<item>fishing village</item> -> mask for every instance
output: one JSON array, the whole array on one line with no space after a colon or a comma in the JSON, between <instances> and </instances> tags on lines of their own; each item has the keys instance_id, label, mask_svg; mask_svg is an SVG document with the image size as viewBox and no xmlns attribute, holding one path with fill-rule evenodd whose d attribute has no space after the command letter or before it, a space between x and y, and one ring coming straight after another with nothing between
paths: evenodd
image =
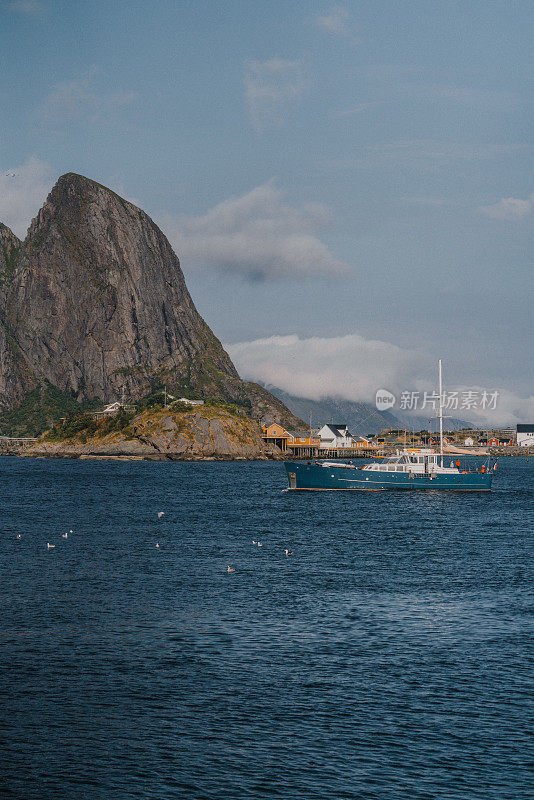
<instances>
[{"instance_id":1,"label":"fishing village","mask_svg":"<svg viewBox=\"0 0 534 800\"><path fill-rule=\"evenodd\" d=\"M294 459L317 458L365 458L386 456L403 447L416 449L439 446L439 435L430 431L418 431L388 428L366 436L353 435L345 424L328 423L318 428L301 431L287 430L280 424L274 423L268 426L262 426L262 437L265 443L275 447L284 455ZM519 424L514 428L506 428L482 430L468 428L456 431L446 431L443 438L444 454L457 455L534 456L534 425Z\"/></svg>"}]
</instances>

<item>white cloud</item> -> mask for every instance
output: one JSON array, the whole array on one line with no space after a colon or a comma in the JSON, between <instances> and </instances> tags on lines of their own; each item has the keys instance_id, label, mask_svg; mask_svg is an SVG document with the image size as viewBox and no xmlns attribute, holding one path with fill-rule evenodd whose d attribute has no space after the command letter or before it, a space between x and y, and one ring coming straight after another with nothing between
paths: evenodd
<instances>
[{"instance_id":1,"label":"white cloud","mask_svg":"<svg viewBox=\"0 0 534 800\"><path fill-rule=\"evenodd\" d=\"M317 400L326 397L337 397L354 401L374 402L376 391L382 387L396 394L397 403L390 411L401 411L399 403L401 391L420 392L420 405L425 391L432 393L436 391L436 361L427 353L401 348L388 342L366 339L356 334L327 338L300 338L296 335L278 336L224 345L243 378L275 385L294 395ZM471 421L478 425L506 425L534 418L534 397L522 398L507 390L488 386L487 392L499 391L496 409L479 409L471 412L461 408L462 394L459 408L446 411L448 415ZM479 407L484 388L476 386L446 386L444 391L476 391ZM428 409L424 410L414 411L421 416L428 416Z\"/></svg>"},{"instance_id":2,"label":"white cloud","mask_svg":"<svg viewBox=\"0 0 534 800\"><path fill-rule=\"evenodd\" d=\"M478 209L480 213L488 217L495 219L517 220L526 217L534 212L534 193L531 193L528 198L524 200L517 198L504 198L494 204L487 206L483 206Z\"/></svg>"},{"instance_id":3,"label":"white cloud","mask_svg":"<svg viewBox=\"0 0 534 800\"><path fill-rule=\"evenodd\" d=\"M97 69L91 69L84 76L59 82L52 87L39 109L39 116L46 122L54 123L63 122L98 122L115 109L130 105L136 98L135 92L130 91L114 93L106 93L98 90L96 84Z\"/></svg>"},{"instance_id":4,"label":"white cloud","mask_svg":"<svg viewBox=\"0 0 534 800\"><path fill-rule=\"evenodd\" d=\"M295 335L270 337L226 346L237 368L245 377L275 385L295 395L318 399L328 396L336 396L355 401L373 401L377 388L386 388L395 392L399 387L419 385L418 375L423 357L414 351L405 350L387 342L375 340L367 340L356 333L340 337L326 338L314 337L302 339Z\"/></svg>"},{"instance_id":5,"label":"white cloud","mask_svg":"<svg viewBox=\"0 0 534 800\"><path fill-rule=\"evenodd\" d=\"M252 61L247 64L247 71L244 79L246 100L250 118L253 126L259 131L263 130L268 124L282 124L285 115L304 92L309 83L305 73L304 64L300 61L291 61L275 57L264 62Z\"/></svg>"},{"instance_id":6,"label":"white cloud","mask_svg":"<svg viewBox=\"0 0 534 800\"><path fill-rule=\"evenodd\" d=\"M34 0L12 0L12 2L5 3L4 6L7 10L26 16L39 16L43 11L43 4Z\"/></svg>"},{"instance_id":7,"label":"white cloud","mask_svg":"<svg viewBox=\"0 0 534 800\"><path fill-rule=\"evenodd\" d=\"M334 256L316 234L332 225L332 219L328 210L321 204L311 203L298 208L290 205L284 199L284 195L272 180L239 197L225 200L203 215L196 217L183 217L177 220L167 218L160 221L185 265L210 267L237 274L252 280L282 279L316 275L339 275L349 272L348 266Z\"/></svg>"},{"instance_id":8,"label":"white cloud","mask_svg":"<svg viewBox=\"0 0 534 800\"><path fill-rule=\"evenodd\" d=\"M500 390L495 410L481 412L481 416L486 419L492 424L497 425L514 425L520 422L530 422L534 417L534 396L526 397L520 397L514 393L507 390Z\"/></svg>"},{"instance_id":9,"label":"white cloud","mask_svg":"<svg viewBox=\"0 0 534 800\"><path fill-rule=\"evenodd\" d=\"M21 238L25 236L30 220L35 215L47 196L54 182L51 169L47 164L35 157L31 157L24 165L3 168L0 174L0 220L9 227Z\"/></svg>"},{"instance_id":10,"label":"white cloud","mask_svg":"<svg viewBox=\"0 0 534 800\"><path fill-rule=\"evenodd\" d=\"M354 36L349 24L349 11L344 7L336 4L325 16L318 16L314 18L314 22L319 28L332 35L347 38L354 44L360 43Z\"/></svg>"}]
</instances>

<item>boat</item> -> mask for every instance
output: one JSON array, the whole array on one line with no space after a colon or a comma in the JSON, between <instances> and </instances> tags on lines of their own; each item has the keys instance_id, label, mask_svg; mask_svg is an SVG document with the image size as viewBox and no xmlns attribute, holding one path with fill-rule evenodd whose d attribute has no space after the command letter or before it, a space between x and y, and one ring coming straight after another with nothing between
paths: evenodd
<instances>
[{"instance_id":1,"label":"boat","mask_svg":"<svg viewBox=\"0 0 534 800\"><path fill-rule=\"evenodd\" d=\"M347 491L422 490L490 491L497 461L490 464L489 455L480 466L468 467L458 459L445 466L443 448L443 401L441 360L439 360L439 394L440 448L439 454L430 448L405 448L397 451L395 455L360 467L351 462L313 461L302 462L288 461L284 462L288 480L288 490L326 491L341 490Z\"/></svg>"}]
</instances>

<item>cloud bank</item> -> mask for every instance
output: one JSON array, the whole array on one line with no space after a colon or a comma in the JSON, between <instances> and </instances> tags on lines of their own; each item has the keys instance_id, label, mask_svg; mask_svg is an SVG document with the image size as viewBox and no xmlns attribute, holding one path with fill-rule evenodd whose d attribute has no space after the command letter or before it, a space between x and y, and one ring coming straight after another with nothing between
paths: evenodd
<instances>
[{"instance_id":1,"label":"cloud bank","mask_svg":"<svg viewBox=\"0 0 534 800\"><path fill-rule=\"evenodd\" d=\"M390 343L377 340L368 340L357 334L351 334L340 337L324 338L317 337L300 338L296 335L276 336L228 345L227 348L238 369L246 377L275 385L293 394L317 400L327 396L340 396L349 400L373 402L377 388L386 388L392 391L421 384L417 374L421 368L422 355L414 351L404 350Z\"/></svg>"},{"instance_id":2,"label":"cloud bank","mask_svg":"<svg viewBox=\"0 0 534 800\"><path fill-rule=\"evenodd\" d=\"M428 353L405 349L384 341L369 340L355 333L341 337L323 338L318 337L302 338L295 335L277 336L225 345L240 374L245 378L277 386L294 395L317 400L327 397L338 397L349 400L374 403L376 391L381 388L391 391L397 396L397 405L390 411L400 411L399 400L401 391L436 392L436 361ZM534 397L522 398L500 387L446 386L446 391L499 391L496 409L478 409L471 411L459 408L445 413L480 424L508 425L534 418ZM415 410L421 416L428 415L428 411Z\"/></svg>"},{"instance_id":3,"label":"cloud bank","mask_svg":"<svg viewBox=\"0 0 534 800\"><path fill-rule=\"evenodd\" d=\"M323 204L309 203L297 208L288 204L283 193L272 180L239 197L225 200L203 215L195 217L183 217L178 220L163 218L160 222L186 266L204 266L239 275L250 280L274 280L307 276L333 276L349 273L349 267L333 255L317 235L332 226L332 216Z\"/></svg>"},{"instance_id":4,"label":"cloud bank","mask_svg":"<svg viewBox=\"0 0 534 800\"><path fill-rule=\"evenodd\" d=\"M511 197L502 199L497 203L487 206L483 206L478 209L481 214L490 218L508 220L518 220L530 215L534 212L534 194L532 192L526 200Z\"/></svg>"},{"instance_id":5,"label":"cloud bank","mask_svg":"<svg viewBox=\"0 0 534 800\"><path fill-rule=\"evenodd\" d=\"M282 123L286 114L305 91L309 83L303 64L300 60L292 61L274 57L264 62L252 61L248 63L244 80L246 101L250 120L254 128L259 132L269 125Z\"/></svg>"},{"instance_id":6,"label":"cloud bank","mask_svg":"<svg viewBox=\"0 0 534 800\"><path fill-rule=\"evenodd\" d=\"M31 218L36 214L55 182L49 165L35 157L31 157L24 165L7 167L0 172L0 221L9 226L18 237L24 238Z\"/></svg>"}]
</instances>

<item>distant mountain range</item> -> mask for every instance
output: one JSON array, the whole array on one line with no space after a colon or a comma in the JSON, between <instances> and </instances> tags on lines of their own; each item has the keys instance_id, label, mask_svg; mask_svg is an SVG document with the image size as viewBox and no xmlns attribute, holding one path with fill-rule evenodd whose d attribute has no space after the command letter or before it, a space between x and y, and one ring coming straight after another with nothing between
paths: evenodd
<instances>
[{"instance_id":1,"label":"distant mountain range","mask_svg":"<svg viewBox=\"0 0 534 800\"><path fill-rule=\"evenodd\" d=\"M363 436L374 434L385 428L403 428L419 430L426 430L429 426L429 417L413 416L401 412L379 411L372 403L351 401L338 398L329 397L319 400L313 400L295 396L271 384L265 386L271 394L280 399L293 414L309 423L311 413L312 427L317 427L329 422L347 424L351 434ZM459 419L447 418L445 424L446 430L457 430L469 427L475 427L471 423ZM433 420L433 431L437 429L437 420Z\"/></svg>"}]
</instances>

